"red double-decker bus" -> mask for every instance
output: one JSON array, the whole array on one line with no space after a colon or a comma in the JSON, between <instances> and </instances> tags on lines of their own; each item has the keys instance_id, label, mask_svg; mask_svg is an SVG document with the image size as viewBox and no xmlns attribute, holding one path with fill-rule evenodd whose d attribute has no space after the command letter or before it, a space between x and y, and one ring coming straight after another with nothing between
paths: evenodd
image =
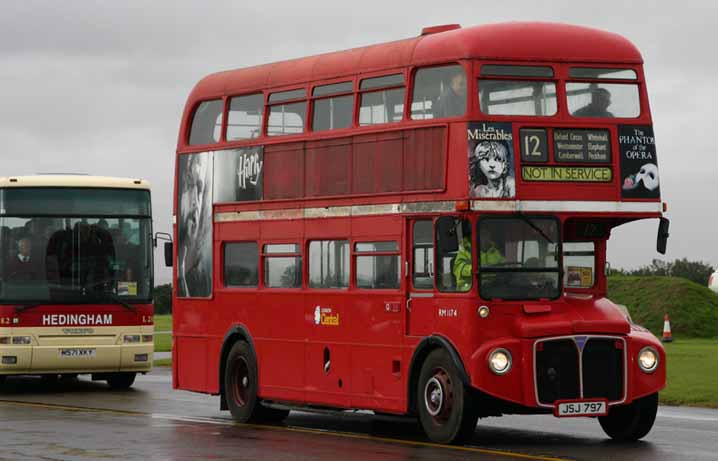
<instances>
[{"instance_id":1,"label":"red double-decker bus","mask_svg":"<svg viewBox=\"0 0 718 461\"><path fill-rule=\"evenodd\" d=\"M668 222L663 216L655 147L641 54L626 38L603 31L560 24L514 23L462 28L456 25L429 27L416 38L208 75L189 95L181 124L176 162L173 387L221 395L221 405L239 421L283 419L290 408L368 409L383 413L417 415L430 440L456 443L473 433L478 417L517 413L596 417L609 437L628 441L644 437L654 424L659 391L665 386L665 353L653 334L631 322L606 296L606 246L612 228L637 219L660 219L658 249L665 252Z\"/></svg>"}]
</instances>

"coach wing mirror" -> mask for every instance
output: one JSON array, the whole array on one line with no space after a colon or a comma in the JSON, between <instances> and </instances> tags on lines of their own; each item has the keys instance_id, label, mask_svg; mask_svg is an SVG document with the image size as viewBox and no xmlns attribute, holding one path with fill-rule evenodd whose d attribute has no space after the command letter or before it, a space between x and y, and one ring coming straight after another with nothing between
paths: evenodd
<instances>
[{"instance_id":1,"label":"coach wing mirror","mask_svg":"<svg viewBox=\"0 0 718 461\"><path fill-rule=\"evenodd\" d=\"M154 237L153 242L155 249L158 245L158 241L160 240L164 241L164 258L166 267L172 267L173 263L173 246L172 237L170 234L162 232L157 232Z\"/></svg>"},{"instance_id":2,"label":"coach wing mirror","mask_svg":"<svg viewBox=\"0 0 718 461\"><path fill-rule=\"evenodd\" d=\"M445 254L458 251L459 244L456 227L456 221L454 217L448 216L444 216L437 219L436 224L436 231L438 247L442 254Z\"/></svg>"},{"instance_id":3,"label":"coach wing mirror","mask_svg":"<svg viewBox=\"0 0 718 461\"><path fill-rule=\"evenodd\" d=\"M670 223L669 219L665 218L660 218L657 239L657 251L661 254L665 254L669 235L669 229Z\"/></svg>"}]
</instances>

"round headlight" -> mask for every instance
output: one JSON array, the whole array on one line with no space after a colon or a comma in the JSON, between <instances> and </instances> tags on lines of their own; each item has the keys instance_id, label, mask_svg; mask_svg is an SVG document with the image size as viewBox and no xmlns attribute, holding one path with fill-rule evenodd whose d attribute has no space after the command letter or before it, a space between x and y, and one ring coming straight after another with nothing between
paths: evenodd
<instances>
[{"instance_id":1,"label":"round headlight","mask_svg":"<svg viewBox=\"0 0 718 461\"><path fill-rule=\"evenodd\" d=\"M489 367L494 373L498 375L502 375L506 373L511 369L512 361L511 355L509 351L505 349L496 349L490 354L489 359Z\"/></svg>"},{"instance_id":2,"label":"round headlight","mask_svg":"<svg viewBox=\"0 0 718 461\"><path fill-rule=\"evenodd\" d=\"M655 371L658 365L658 354L656 350L648 346L641 349L638 355L638 364L642 371L649 373Z\"/></svg>"}]
</instances>

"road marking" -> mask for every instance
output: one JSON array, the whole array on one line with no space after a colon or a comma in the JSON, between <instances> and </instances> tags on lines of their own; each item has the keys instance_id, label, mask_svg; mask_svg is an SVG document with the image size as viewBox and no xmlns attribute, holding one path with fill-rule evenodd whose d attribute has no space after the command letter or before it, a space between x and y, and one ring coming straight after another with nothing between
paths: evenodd
<instances>
[{"instance_id":1,"label":"road marking","mask_svg":"<svg viewBox=\"0 0 718 461\"><path fill-rule=\"evenodd\" d=\"M140 416L154 419L178 422L186 422L241 427L264 430L284 431L304 434L323 435L386 443L445 449L491 455L499 457L543 461L564 461L568 459L548 456L534 455L509 451L483 448L472 446L457 446L427 442L397 439L322 429L311 429L292 426L277 426L239 423L231 420L222 420L214 418L194 417L156 413L149 413L134 411L75 406L55 404L5 400L0 400L0 405L38 408L77 412L106 413L127 416Z\"/></svg>"}]
</instances>

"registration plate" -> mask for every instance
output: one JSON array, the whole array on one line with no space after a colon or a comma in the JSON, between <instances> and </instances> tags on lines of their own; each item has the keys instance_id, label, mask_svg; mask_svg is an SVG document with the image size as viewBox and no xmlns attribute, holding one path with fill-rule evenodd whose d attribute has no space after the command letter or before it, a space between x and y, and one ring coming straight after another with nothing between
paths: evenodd
<instances>
[{"instance_id":1,"label":"registration plate","mask_svg":"<svg viewBox=\"0 0 718 461\"><path fill-rule=\"evenodd\" d=\"M555 416L560 417L595 416L603 416L607 415L607 402L604 400L600 401L566 401L556 403L554 411Z\"/></svg>"},{"instance_id":2,"label":"registration plate","mask_svg":"<svg viewBox=\"0 0 718 461\"><path fill-rule=\"evenodd\" d=\"M96 349L92 348L65 348L60 350L60 357L94 357L96 354Z\"/></svg>"}]
</instances>

